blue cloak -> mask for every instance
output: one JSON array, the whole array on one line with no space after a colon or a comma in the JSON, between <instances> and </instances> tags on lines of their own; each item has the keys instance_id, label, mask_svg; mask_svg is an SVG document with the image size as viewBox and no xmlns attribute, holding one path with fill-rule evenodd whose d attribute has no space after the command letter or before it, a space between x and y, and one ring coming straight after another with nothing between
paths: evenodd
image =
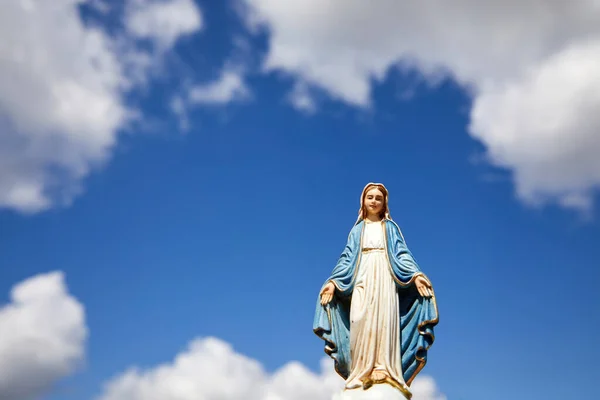
<instances>
[{"instance_id":1,"label":"blue cloak","mask_svg":"<svg viewBox=\"0 0 600 400\"><path fill-rule=\"evenodd\" d=\"M420 297L413 280L420 275L424 275L407 247L399 227L390 219L384 219L386 251L394 280L395 280L400 304L400 332L402 369L405 382L408 386L426 363L428 350L434 341L433 327L438 324L438 314L435 296L428 298ZM354 286L355 277L360 261L364 223L360 219L350 232L346 246L330 276L326 282L334 282L336 289L333 300L325 306L321 305L319 296L313 324L314 333L325 341L325 351L334 361L335 370L342 378L347 379L351 369L350 339L350 304Z\"/></svg>"}]
</instances>

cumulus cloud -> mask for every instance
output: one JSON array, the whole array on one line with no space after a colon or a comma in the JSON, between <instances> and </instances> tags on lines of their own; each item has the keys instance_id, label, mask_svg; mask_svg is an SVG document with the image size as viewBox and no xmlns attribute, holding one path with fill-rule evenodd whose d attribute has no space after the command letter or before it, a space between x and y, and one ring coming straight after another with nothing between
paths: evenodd
<instances>
[{"instance_id":1,"label":"cumulus cloud","mask_svg":"<svg viewBox=\"0 0 600 400\"><path fill-rule=\"evenodd\" d=\"M85 314L82 305L68 293L62 272L54 272L46 274L38 275L17 284L11 291L11 302L0 309L0 400L28 400L38 398L52 387L53 383L75 371L84 358L84 347L88 332L85 322Z\"/></svg>"},{"instance_id":2,"label":"cumulus cloud","mask_svg":"<svg viewBox=\"0 0 600 400\"><path fill-rule=\"evenodd\" d=\"M228 344L216 338L195 339L186 350L176 356L173 361L147 370L132 368L108 382L98 400L195 400L200 398L207 400L236 400L240 399L255 400L328 400L343 387L343 382L334 371L331 359L322 359L320 373L314 373L298 362L290 362L271 374L267 373L259 362L238 353ZM427 377L416 378L412 386L415 395L413 400L446 400L438 392L432 379Z\"/></svg>"},{"instance_id":3,"label":"cumulus cloud","mask_svg":"<svg viewBox=\"0 0 600 400\"><path fill-rule=\"evenodd\" d=\"M190 109L199 105L212 106L224 106L236 102L240 102L251 98L251 92L245 81L243 68L239 67L226 66L220 71L220 75L215 80L200 84L195 84L186 88L172 98L170 104L171 110L178 120L180 130L184 132L189 131L191 127L189 117Z\"/></svg>"},{"instance_id":4,"label":"cumulus cloud","mask_svg":"<svg viewBox=\"0 0 600 400\"><path fill-rule=\"evenodd\" d=\"M126 18L127 35L113 38L99 28L84 24L78 8L84 2L80 0L39 1L25 0L0 2L0 36L7 38L0 45L0 206L27 212L44 210L58 204L69 204L81 190L82 179L105 162L118 139L117 134L135 113L124 104L124 95L144 81L148 68L155 60L154 55L137 49L134 40L142 38L151 39L162 55L182 35L190 34L201 27L201 14L192 0L133 1L127 9ZM94 1L90 6L101 9L107 3Z\"/></svg>"},{"instance_id":5,"label":"cumulus cloud","mask_svg":"<svg viewBox=\"0 0 600 400\"><path fill-rule=\"evenodd\" d=\"M297 82L294 86L293 90L290 93L288 99L294 108L298 110L309 114L313 114L316 110L317 106L314 98L310 94L306 84L302 82Z\"/></svg>"},{"instance_id":6,"label":"cumulus cloud","mask_svg":"<svg viewBox=\"0 0 600 400\"><path fill-rule=\"evenodd\" d=\"M411 390L413 394L413 400L447 400L447 398L444 394L440 392L434 379L430 376L418 376L415 380L411 387Z\"/></svg>"},{"instance_id":7,"label":"cumulus cloud","mask_svg":"<svg viewBox=\"0 0 600 400\"><path fill-rule=\"evenodd\" d=\"M78 191L77 182L86 175L91 165L102 161L116 140L115 131L126 119L127 113L118 96L120 86L124 83L121 67L106 35L96 29L84 27L77 14L77 1L62 0L55 2L2 2L0 14L0 36L12 38L0 44L0 205L27 211L46 209L52 202L50 193L58 185L62 185L63 195L69 198Z\"/></svg>"},{"instance_id":8,"label":"cumulus cloud","mask_svg":"<svg viewBox=\"0 0 600 400\"><path fill-rule=\"evenodd\" d=\"M160 48L170 48L182 36L194 33L202 28L203 22L201 11L196 5L193 0L172 0L168 1L160 0L131 0L127 9L125 23L128 30L131 34L139 38L145 38L150 39L157 43Z\"/></svg>"},{"instance_id":9,"label":"cumulus cloud","mask_svg":"<svg viewBox=\"0 0 600 400\"><path fill-rule=\"evenodd\" d=\"M173 113L177 118L179 122L179 128L182 132L186 132L190 130L190 123L188 115L187 105L187 101L183 97L178 95L171 99L170 108Z\"/></svg>"},{"instance_id":10,"label":"cumulus cloud","mask_svg":"<svg viewBox=\"0 0 600 400\"><path fill-rule=\"evenodd\" d=\"M600 37L595 41L578 43L554 55L519 78L502 85L490 85L476 99L473 107L471 128L472 134L487 144L489 157L494 164L509 168L515 168L518 172L515 176L517 191L521 198L533 203L539 203L547 196L555 195L563 206L587 209L591 207L591 190L600 183L600 73Z\"/></svg>"},{"instance_id":11,"label":"cumulus cloud","mask_svg":"<svg viewBox=\"0 0 600 400\"><path fill-rule=\"evenodd\" d=\"M600 186L600 154L600 121L595 110L600 108L598 85L600 81L600 6L596 0L569 1L565 0L538 1L496 0L483 3L473 0L431 0L419 2L336 0L324 2L316 0L288 3L269 0L240 0L244 6L244 16L251 29L263 27L270 31L268 52L263 65L265 71L282 71L298 80L325 90L334 98L359 107L370 107L372 81L383 81L391 68L420 71L429 83L434 84L444 77L454 79L474 97L469 132L487 147L487 160L493 164L513 171L518 197L532 204L555 202L567 207L584 209L590 206L592 193Z\"/></svg>"},{"instance_id":12,"label":"cumulus cloud","mask_svg":"<svg viewBox=\"0 0 600 400\"><path fill-rule=\"evenodd\" d=\"M241 100L249 96L249 91L243 79L243 75L239 71L224 69L217 81L202 85L197 85L192 88L189 93L189 98L192 103L205 104L226 104L237 100Z\"/></svg>"}]
</instances>

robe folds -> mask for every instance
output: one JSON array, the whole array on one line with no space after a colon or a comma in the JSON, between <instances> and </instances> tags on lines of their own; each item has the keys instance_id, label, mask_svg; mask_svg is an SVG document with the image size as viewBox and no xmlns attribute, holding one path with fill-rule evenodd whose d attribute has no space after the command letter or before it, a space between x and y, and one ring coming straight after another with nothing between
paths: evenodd
<instances>
[{"instance_id":1,"label":"robe folds","mask_svg":"<svg viewBox=\"0 0 600 400\"><path fill-rule=\"evenodd\" d=\"M428 350L434 342L434 328L438 321L438 312L435 296L428 298L420 296L414 283L415 278L420 275L424 275L406 245L400 229L393 220L384 219L384 227L386 251L390 272L395 282L399 300L400 326L397 330L400 335L400 353L403 377L408 386L426 363ZM330 276L323 286L332 281L336 287L334 298L323 307L318 297L313 326L314 333L325 341L325 351L334 361L335 370L345 380L349 377L352 365L350 346L350 309L357 270L359 265L362 251L362 241L365 223L361 219L351 230L347 243Z\"/></svg>"}]
</instances>

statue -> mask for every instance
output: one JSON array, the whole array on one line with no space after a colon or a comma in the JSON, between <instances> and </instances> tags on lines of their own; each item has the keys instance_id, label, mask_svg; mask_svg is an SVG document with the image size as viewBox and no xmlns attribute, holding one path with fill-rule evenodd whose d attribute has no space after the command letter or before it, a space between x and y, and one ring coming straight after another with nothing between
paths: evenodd
<instances>
[{"instance_id":1,"label":"statue","mask_svg":"<svg viewBox=\"0 0 600 400\"><path fill-rule=\"evenodd\" d=\"M407 400L411 398L410 384L427 362L427 352L434 340L433 328L438 322L438 312L432 285L427 277L421 270L407 247L400 228L391 218L388 205L388 192L384 185L370 182L363 189L358 219L349 234L346 246L331 274L320 291L312 330L325 342L325 351L334 361L335 370L345 381L344 392L360 389L369 390L373 385L382 383L390 385L402 393Z\"/></svg>"}]
</instances>

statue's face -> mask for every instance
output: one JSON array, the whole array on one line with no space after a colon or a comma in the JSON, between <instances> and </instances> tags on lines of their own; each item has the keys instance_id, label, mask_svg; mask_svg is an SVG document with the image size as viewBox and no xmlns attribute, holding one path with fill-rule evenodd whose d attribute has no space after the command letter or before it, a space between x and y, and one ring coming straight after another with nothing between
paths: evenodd
<instances>
[{"instance_id":1,"label":"statue's face","mask_svg":"<svg viewBox=\"0 0 600 400\"><path fill-rule=\"evenodd\" d=\"M366 194L364 200L364 205L369 215L379 215L383 209L384 203L384 194L376 187L369 190Z\"/></svg>"}]
</instances>

